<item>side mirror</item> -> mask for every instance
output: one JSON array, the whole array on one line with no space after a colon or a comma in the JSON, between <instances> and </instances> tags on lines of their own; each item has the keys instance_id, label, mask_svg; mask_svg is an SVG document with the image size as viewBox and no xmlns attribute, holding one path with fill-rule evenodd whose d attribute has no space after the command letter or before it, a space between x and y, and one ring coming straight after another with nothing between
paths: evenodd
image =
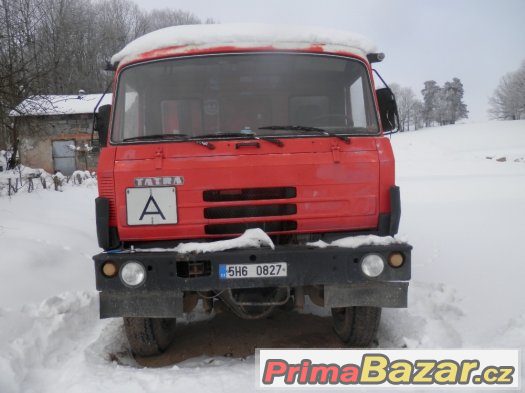
<instances>
[{"instance_id":1,"label":"side mirror","mask_svg":"<svg viewBox=\"0 0 525 393\"><path fill-rule=\"evenodd\" d=\"M94 120L94 124L93 129L98 132L99 138L99 143L100 147L105 147L107 144L107 140L111 110L111 105L104 105L100 106L97 113L95 113Z\"/></svg>"},{"instance_id":2,"label":"side mirror","mask_svg":"<svg viewBox=\"0 0 525 393\"><path fill-rule=\"evenodd\" d=\"M384 133L390 133L397 132L399 125L399 118L396 100L395 96L390 88L383 88L375 90L376 92L379 108L382 126Z\"/></svg>"}]
</instances>

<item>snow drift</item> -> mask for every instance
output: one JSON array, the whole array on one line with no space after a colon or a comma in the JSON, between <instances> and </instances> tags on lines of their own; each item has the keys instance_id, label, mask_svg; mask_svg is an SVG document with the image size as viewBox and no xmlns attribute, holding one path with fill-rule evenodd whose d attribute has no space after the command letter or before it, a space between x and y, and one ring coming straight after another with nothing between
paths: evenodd
<instances>
[{"instance_id":1,"label":"snow drift","mask_svg":"<svg viewBox=\"0 0 525 393\"><path fill-rule=\"evenodd\" d=\"M397 160L398 184L401 188L403 209L400 232L413 246L413 278L409 290L408 309L385 309L379 332L378 345L387 348L525 348L525 300L522 287L525 270L521 248L525 206L525 120L449 126L393 135L392 140ZM36 392L171 392L175 391L242 392L253 390L254 358L238 359L204 354L173 366L156 369L139 367L128 353L120 320L99 320L91 256L97 252L93 201L96 193L93 187L66 187L62 193L39 191L10 198L0 196L0 246L3 270L0 276L0 393ZM320 312L318 308L308 307L304 311Z\"/></svg>"}]
</instances>

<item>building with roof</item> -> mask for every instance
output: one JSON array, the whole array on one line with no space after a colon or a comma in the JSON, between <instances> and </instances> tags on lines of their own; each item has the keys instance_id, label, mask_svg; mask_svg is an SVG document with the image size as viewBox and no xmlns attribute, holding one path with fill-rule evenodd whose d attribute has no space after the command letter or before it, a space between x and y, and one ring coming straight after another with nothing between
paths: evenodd
<instances>
[{"instance_id":1,"label":"building with roof","mask_svg":"<svg viewBox=\"0 0 525 393\"><path fill-rule=\"evenodd\" d=\"M97 106L111 104L111 94L86 94L81 90L78 95L46 95L30 97L19 104L10 114L13 120L19 141L19 154L21 163L29 167L42 168L51 173L59 171L65 175L69 175L76 170L94 170L97 164L98 148L90 143L94 111Z\"/></svg>"}]
</instances>

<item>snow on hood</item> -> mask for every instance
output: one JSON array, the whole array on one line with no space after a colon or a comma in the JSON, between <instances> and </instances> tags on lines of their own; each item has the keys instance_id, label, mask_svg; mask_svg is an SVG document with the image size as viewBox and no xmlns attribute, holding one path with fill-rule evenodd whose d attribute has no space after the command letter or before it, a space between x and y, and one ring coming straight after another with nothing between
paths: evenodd
<instances>
[{"instance_id":1,"label":"snow on hood","mask_svg":"<svg viewBox=\"0 0 525 393\"><path fill-rule=\"evenodd\" d=\"M19 116L35 116L58 115L81 114L92 114L97 104L101 98L103 94L84 94L80 95L42 95L30 97L20 103L15 109L10 112L10 116L14 117ZM111 104L112 100L112 94L106 94L101 101L99 106Z\"/></svg>"},{"instance_id":2,"label":"snow on hood","mask_svg":"<svg viewBox=\"0 0 525 393\"><path fill-rule=\"evenodd\" d=\"M361 235L359 236L352 236L343 238L327 243L321 240L314 242L307 243L308 246L323 248L330 246L334 247L351 248L357 248L362 246L371 245L386 245L404 243L404 241L395 238L391 236L362 235Z\"/></svg>"},{"instance_id":3,"label":"snow on hood","mask_svg":"<svg viewBox=\"0 0 525 393\"><path fill-rule=\"evenodd\" d=\"M135 249L136 251L147 252L163 252L167 251L172 252L176 252L181 254L194 253L216 252L234 249L251 248L259 248L263 246L267 246L273 249L276 248L269 236L260 228L247 229L242 235L237 238L206 243L200 242L182 243L173 248L161 248L139 249Z\"/></svg>"},{"instance_id":4,"label":"snow on hood","mask_svg":"<svg viewBox=\"0 0 525 393\"><path fill-rule=\"evenodd\" d=\"M240 24L206 24L173 26L154 31L138 38L127 45L111 58L111 63L115 64L127 57L135 56L148 51L175 46L185 46L244 43L269 44L287 43L336 45L352 48L365 54L375 52L376 48L375 44L364 36L348 31L313 27L238 23Z\"/></svg>"}]
</instances>

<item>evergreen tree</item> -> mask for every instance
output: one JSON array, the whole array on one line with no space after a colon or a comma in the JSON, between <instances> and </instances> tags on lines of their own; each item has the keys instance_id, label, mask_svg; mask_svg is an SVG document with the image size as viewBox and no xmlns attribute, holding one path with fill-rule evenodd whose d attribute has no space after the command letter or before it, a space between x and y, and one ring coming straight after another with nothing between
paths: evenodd
<instances>
[{"instance_id":1,"label":"evergreen tree","mask_svg":"<svg viewBox=\"0 0 525 393\"><path fill-rule=\"evenodd\" d=\"M442 90L443 90L441 105L442 105L441 111L442 115L441 124L454 124L459 119L468 117L468 111L466 106L463 102L464 89L461 81L457 78L453 78L452 82L446 82Z\"/></svg>"},{"instance_id":2,"label":"evergreen tree","mask_svg":"<svg viewBox=\"0 0 525 393\"><path fill-rule=\"evenodd\" d=\"M423 110L422 114L425 127L429 127L435 122L437 121L438 113L438 103L440 100L440 91L441 89L434 80L424 82L424 88L421 92L423 96Z\"/></svg>"},{"instance_id":3,"label":"evergreen tree","mask_svg":"<svg viewBox=\"0 0 525 393\"><path fill-rule=\"evenodd\" d=\"M419 129L423 127L423 113L424 105L422 101L418 99L415 99L412 109L412 122L415 130Z\"/></svg>"}]
</instances>

